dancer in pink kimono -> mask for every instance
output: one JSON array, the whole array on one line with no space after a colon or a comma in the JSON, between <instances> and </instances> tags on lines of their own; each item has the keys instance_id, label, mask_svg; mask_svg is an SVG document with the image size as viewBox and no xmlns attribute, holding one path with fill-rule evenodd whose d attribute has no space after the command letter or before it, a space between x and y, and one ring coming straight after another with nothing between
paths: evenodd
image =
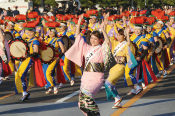
<instances>
[{"instance_id":1,"label":"dancer in pink kimono","mask_svg":"<svg viewBox=\"0 0 175 116\"><path fill-rule=\"evenodd\" d=\"M81 80L80 92L79 97L79 107L84 114L86 116L100 116L100 113L97 105L94 100L94 95L99 91L103 84L104 80L104 73L105 63L108 55L106 54L108 50L109 40L104 28L105 28L105 24L104 21L101 25L101 30L103 33L104 39L105 39L103 44L101 46L100 43L100 39L101 39L100 35L101 35L99 31L96 31L92 32L90 39L90 44L92 45L88 45L81 36L80 33L80 24L83 18L83 16L82 15L79 19L77 28L76 33L76 38L75 42L71 48L65 53L66 57L73 62L81 67L83 62L83 56L85 59L85 65L83 74Z\"/></svg>"}]
</instances>

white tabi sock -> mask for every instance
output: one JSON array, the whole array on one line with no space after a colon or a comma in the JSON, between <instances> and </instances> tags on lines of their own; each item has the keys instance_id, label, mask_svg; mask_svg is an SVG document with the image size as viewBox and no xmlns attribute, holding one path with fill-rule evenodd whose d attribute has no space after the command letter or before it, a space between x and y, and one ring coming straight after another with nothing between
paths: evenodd
<instances>
[{"instance_id":1,"label":"white tabi sock","mask_svg":"<svg viewBox=\"0 0 175 116\"><path fill-rule=\"evenodd\" d=\"M15 76L17 74L16 70L15 72Z\"/></svg>"},{"instance_id":2,"label":"white tabi sock","mask_svg":"<svg viewBox=\"0 0 175 116\"><path fill-rule=\"evenodd\" d=\"M116 102L121 99L119 95L118 94L115 98L115 102Z\"/></svg>"},{"instance_id":3,"label":"white tabi sock","mask_svg":"<svg viewBox=\"0 0 175 116\"><path fill-rule=\"evenodd\" d=\"M24 96L28 94L25 90L23 93L23 97Z\"/></svg>"},{"instance_id":4,"label":"white tabi sock","mask_svg":"<svg viewBox=\"0 0 175 116\"><path fill-rule=\"evenodd\" d=\"M59 88L56 87L54 87L54 91L55 91Z\"/></svg>"},{"instance_id":5,"label":"white tabi sock","mask_svg":"<svg viewBox=\"0 0 175 116\"><path fill-rule=\"evenodd\" d=\"M59 87L62 87L63 85L63 83L61 83L60 82Z\"/></svg>"},{"instance_id":6,"label":"white tabi sock","mask_svg":"<svg viewBox=\"0 0 175 116\"><path fill-rule=\"evenodd\" d=\"M4 78L0 77L0 85L2 83L3 79Z\"/></svg>"}]
</instances>

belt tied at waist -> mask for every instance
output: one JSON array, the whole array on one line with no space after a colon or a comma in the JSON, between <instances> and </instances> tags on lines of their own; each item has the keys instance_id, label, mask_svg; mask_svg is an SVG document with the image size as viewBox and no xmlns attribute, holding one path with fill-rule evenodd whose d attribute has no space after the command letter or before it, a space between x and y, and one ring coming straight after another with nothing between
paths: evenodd
<instances>
[{"instance_id":1,"label":"belt tied at waist","mask_svg":"<svg viewBox=\"0 0 175 116\"><path fill-rule=\"evenodd\" d=\"M89 72L104 72L104 63L93 63L89 62L89 63L84 70L84 71Z\"/></svg>"}]
</instances>

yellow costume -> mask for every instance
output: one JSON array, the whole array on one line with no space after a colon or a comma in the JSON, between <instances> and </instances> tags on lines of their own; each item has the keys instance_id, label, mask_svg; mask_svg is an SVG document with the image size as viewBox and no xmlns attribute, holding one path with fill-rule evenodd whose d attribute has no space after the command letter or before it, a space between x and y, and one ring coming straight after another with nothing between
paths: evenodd
<instances>
[{"instance_id":1,"label":"yellow costume","mask_svg":"<svg viewBox=\"0 0 175 116\"><path fill-rule=\"evenodd\" d=\"M167 41L167 39L165 34L169 32L166 28L166 30L164 29L157 29L154 31L158 34L159 38L160 36L163 43L164 45ZM163 61L167 58L164 57L166 57L166 53L164 54L162 53L158 55L158 57L160 60L160 64L161 66L158 65L159 72L160 71L165 70L166 66L165 68L165 62ZM170 49L168 45L167 51L168 59L166 60L170 61L171 60L170 55Z\"/></svg>"},{"instance_id":2,"label":"yellow costume","mask_svg":"<svg viewBox=\"0 0 175 116\"><path fill-rule=\"evenodd\" d=\"M130 76L133 74L131 73L130 75L131 67L130 69L127 63L130 59L129 52L129 48L133 53L134 51L134 49L131 43L130 47L126 41L121 42L121 43L114 39L110 38L112 46L112 53L115 58L117 64L112 67L109 72L109 75L106 81L105 82L105 88L107 96L107 99L111 99L112 96L114 98L118 96L118 93L115 86L117 82L121 77L125 76L125 80L126 80L125 82L127 86L130 86L137 83L136 78L135 80L134 76Z\"/></svg>"},{"instance_id":3,"label":"yellow costume","mask_svg":"<svg viewBox=\"0 0 175 116\"><path fill-rule=\"evenodd\" d=\"M27 91L27 82L26 78L28 70L30 69L34 61L33 60L31 57L29 57L25 59L21 64L15 76L15 88L16 86L15 91L17 93L21 93L25 91ZM33 54L33 45L39 45L39 41L35 38L30 38L32 39L28 39L28 43L30 44L30 55ZM29 86L32 85L33 87L34 83L34 82L33 78L35 77L30 76L29 80L28 84L29 82Z\"/></svg>"},{"instance_id":4,"label":"yellow costume","mask_svg":"<svg viewBox=\"0 0 175 116\"><path fill-rule=\"evenodd\" d=\"M100 25L97 23L91 24L93 23L89 23L88 28L88 30L93 31L98 30Z\"/></svg>"},{"instance_id":5,"label":"yellow costume","mask_svg":"<svg viewBox=\"0 0 175 116\"><path fill-rule=\"evenodd\" d=\"M115 59L120 59L118 60L122 59L125 60L124 63L119 64L121 63L119 63L112 67L109 72L109 76L107 80L109 82L113 85L116 85L117 81L122 77L124 76L124 72L125 73L125 77L127 82L128 87L129 86L133 85L133 83L131 79L129 74L130 70L130 69L127 64L126 65L125 67L125 63L129 60L128 47L129 47L130 47L131 51L134 53L134 46L133 48L132 44L129 46L128 45L128 44L127 42L124 46L123 48L122 46L122 50L121 50L115 55ZM119 46L120 41L119 43L118 41L114 39L109 39L111 40L112 48L112 52L114 55L114 49L115 49L118 44ZM121 57L123 58L120 58Z\"/></svg>"},{"instance_id":6,"label":"yellow costume","mask_svg":"<svg viewBox=\"0 0 175 116\"><path fill-rule=\"evenodd\" d=\"M117 32L118 34L117 26L114 24L113 28L111 25L107 25L106 27L106 31L109 37L110 37L114 38L112 39L117 38Z\"/></svg>"}]
</instances>

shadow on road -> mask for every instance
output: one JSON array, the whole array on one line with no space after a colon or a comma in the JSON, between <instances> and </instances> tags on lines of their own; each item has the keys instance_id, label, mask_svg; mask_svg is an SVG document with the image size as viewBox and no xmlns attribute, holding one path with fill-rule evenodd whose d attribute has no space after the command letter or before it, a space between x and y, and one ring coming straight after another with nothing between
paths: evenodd
<instances>
[{"instance_id":1,"label":"shadow on road","mask_svg":"<svg viewBox=\"0 0 175 116\"><path fill-rule=\"evenodd\" d=\"M175 112L171 112L173 113L167 113L156 115L152 115L155 116L175 116Z\"/></svg>"}]
</instances>

